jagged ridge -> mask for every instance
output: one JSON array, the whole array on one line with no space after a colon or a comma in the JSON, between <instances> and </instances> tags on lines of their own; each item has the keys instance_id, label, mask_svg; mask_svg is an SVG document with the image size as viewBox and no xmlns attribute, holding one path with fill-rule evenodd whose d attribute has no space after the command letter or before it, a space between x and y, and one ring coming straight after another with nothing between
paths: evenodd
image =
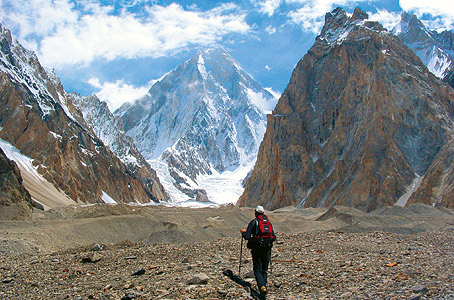
<instances>
[{"instance_id":1,"label":"jagged ridge","mask_svg":"<svg viewBox=\"0 0 454 300\"><path fill-rule=\"evenodd\" d=\"M454 70L454 34L449 31L444 31L440 33L430 30L414 15L407 13L402 13L400 22L399 22L392 31L395 34L409 47L414 51L431 72L441 79L446 78L449 83L449 73Z\"/></svg>"},{"instance_id":2,"label":"jagged ridge","mask_svg":"<svg viewBox=\"0 0 454 300\"><path fill-rule=\"evenodd\" d=\"M142 181L147 193L152 200L156 202L167 201L168 197L155 172L136 148L131 138L126 136L121 119L113 115L105 102L100 101L95 95L91 96L83 97L74 93L70 94L74 105L82 112L84 118L97 135L126 166L130 173L136 178Z\"/></svg>"},{"instance_id":3,"label":"jagged ridge","mask_svg":"<svg viewBox=\"0 0 454 300\"><path fill-rule=\"evenodd\" d=\"M259 203L270 209L291 205L306 207L331 206L335 204L350 206L369 211L384 205L393 205L410 189L408 202L422 202L434 205L454 206L453 202L439 193L435 195L429 191L437 187L448 166L443 163L442 172L430 172L452 140L454 108L450 101L454 95L453 90L440 82L424 65L416 55L396 37L388 32L378 23L365 20L366 14L357 8L350 19L342 9L337 9L326 15L324 28L313 46L298 64L293 72L290 82L272 114L268 118L267 130L257 158L257 164L244 192L239 201L240 205L254 206ZM419 176L423 177L421 186L427 185L425 197L418 196L418 192L410 188Z\"/></svg>"},{"instance_id":4,"label":"jagged ridge","mask_svg":"<svg viewBox=\"0 0 454 300\"><path fill-rule=\"evenodd\" d=\"M85 122L81 114L72 104L71 98L66 94L58 78L51 72L47 72L40 64L35 54L22 47L11 35L10 31L0 26L0 82L0 106L2 113L0 117L0 138L17 148L23 154L32 159L39 173L59 190L75 201L85 203L101 202L108 196L118 202L147 202L151 200L140 181L130 176L126 167L103 143L95 134Z\"/></svg>"}]
</instances>

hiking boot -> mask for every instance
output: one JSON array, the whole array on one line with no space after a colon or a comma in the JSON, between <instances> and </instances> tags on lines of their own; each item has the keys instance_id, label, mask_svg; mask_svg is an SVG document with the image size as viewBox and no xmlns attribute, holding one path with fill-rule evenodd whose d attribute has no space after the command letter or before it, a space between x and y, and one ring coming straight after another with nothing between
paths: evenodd
<instances>
[{"instance_id":1,"label":"hiking boot","mask_svg":"<svg viewBox=\"0 0 454 300\"><path fill-rule=\"evenodd\" d=\"M263 295L263 296L267 294L267 292L268 292L266 287L265 286L261 286L263 287L260 287L260 294Z\"/></svg>"}]
</instances>

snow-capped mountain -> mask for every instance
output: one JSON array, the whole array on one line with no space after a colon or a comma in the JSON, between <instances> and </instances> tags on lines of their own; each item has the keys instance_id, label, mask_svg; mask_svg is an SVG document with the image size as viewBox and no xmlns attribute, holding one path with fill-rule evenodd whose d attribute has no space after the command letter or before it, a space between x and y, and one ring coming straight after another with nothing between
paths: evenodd
<instances>
[{"instance_id":1,"label":"snow-capped mountain","mask_svg":"<svg viewBox=\"0 0 454 300\"><path fill-rule=\"evenodd\" d=\"M147 203L157 198L152 198L144 182L133 176L130 171L95 134L72 103L72 99L64 90L57 76L43 68L35 54L21 46L19 42L11 36L11 31L0 26L0 144L6 155L15 154L8 159L14 159L21 170L25 185L37 207L50 208L78 203L112 202L127 203L132 202Z\"/></svg>"},{"instance_id":2,"label":"snow-capped mountain","mask_svg":"<svg viewBox=\"0 0 454 300\"><path fill-rule=\"evenodd\" d=\"M95 133L103 142L127 167L131 174L142 181L146 187L150 198L156 202L167 201L167 196L158 178L156 173L136 148L131 138L125 134L123 124L120 118L113 115L105 102L101 101L96 95L84 97L74 93L68 94L72 99L73 104L79 109L88 125L93 129Z\"/></svg>"},{"instance_id":3,"label":"snow-capped mountain","mask_svg":"<svg viewBox=\"0 0 454 300\"><path fill-rule=\"evenodd\" d=\"M407 13L402 13L400 22L393 28L392 32L400 38L407 46L414 51L417 55L433 74L442 79L447 76L448 72L454 69L454 32L446 31L440 33L430 30L414 15Z\"/></svg>"},{"instance_id":4,"label":"snow-capped mountain","mask_svg":"<svg viewBox=\"0 0 454 300\"><path fill-rule=\"evenodd\" d=\"M208 178L202 176L216 175L227 172L231 175L242 168L249 167L254 161L266 128L266 112L274 107L277 100L246 73L224 49L216 48L197 52L193 57L176 68L155 84L144 97L121 107L114 113L123 119L127 134L132 137L139 150L146 159L154 161L153 166L157 171L165 187L175 201L192 200L208 200L219 202L210 192L206 196L204 183L210 182ZM241 179L236 178L233 184L241 188ZM235 202L238 195L231 196L228 201ZM219 195L219 191L213 193Z\"/></svg>"}]
</instances>

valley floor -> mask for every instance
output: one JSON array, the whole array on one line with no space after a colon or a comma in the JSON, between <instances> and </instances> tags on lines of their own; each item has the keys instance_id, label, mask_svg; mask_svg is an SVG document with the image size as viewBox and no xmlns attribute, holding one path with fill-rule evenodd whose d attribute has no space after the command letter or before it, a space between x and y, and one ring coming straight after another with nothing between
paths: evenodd
<instances>
[{"instance_id":1,"label":"valley floor","mask_svg":"<svg viewBox=\"0 0 454 300\"><path fill-rule=\"evenodd\" d=\"M31 220L0 222L0 299L100 299L249 299L249 293L222 274L224 269L229 269L238 274L240 251L239 229L247 224L253 216L253 209L232 206L198 209L151 206L99 205L61 208L44 212L35 212ZM268 213L278 237L272 252L272 268L269 277L269 293L267 299L454 299L454 212L450 210L417 204L407 207L386 207L368 214L346 207L297 209L289 207ZM252 265L248 249L244 244L241 276L256 286L251 274Z\"/></svg>"},{"instance_id":2,"label":"valley floor","mask_svg":"<svg viewBox=\"0 0 454 300\"><path fill-rule=\"evenodd\" d=\"M1 299L199 299L249 299L248 293L241 287L223 275L221 270L228 268L238 273L240 244L237 238L224 238L214 242L194 243L161 243L157 244L127 243L78 248L46 255L0 256ZM309 232L298 234L279 234L279 241L273 249L272 273L269 277L270 292L267 299L454 299L454 290L453 231L435 232L407 235L377 232L361 233L345 233L339 232ZM244 247L242 276L250 279L251 263L248 250ZM207 283L188 284L192 278L196 283L198 278Z\"/></svg>"}]
</instances>

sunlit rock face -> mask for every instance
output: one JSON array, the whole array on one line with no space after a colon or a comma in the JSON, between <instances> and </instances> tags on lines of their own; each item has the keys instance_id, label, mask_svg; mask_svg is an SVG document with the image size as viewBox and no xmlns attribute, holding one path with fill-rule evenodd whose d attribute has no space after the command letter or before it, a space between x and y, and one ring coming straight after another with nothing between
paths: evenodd
<instances>
[{"instance_id":1,"label":"sunlit rock face","mask_svg":"<svg viewBox=\"0 0 454 300\"><path fill-rule=\"evenodd\" d=\"M332 206L336 204L354 207L366 211L371 211L381 206L417 202L453 207L449 170L453 167L448 154L451 148L454 108L454 91L431 73L421 61L399 38L385 30L379 23L367 21L367 14L357 9L351 17L339 8L326 15L324 28L312 47L295 68L290 81L272 114L268 115L267 130L259 151L256 166L238 203L244 206L264 205L268 210L290 205L304 207Z\"/></svg>"},{"instance_id":2,"label":"sunlit rock face","mask_svg":"<svg viewBox=\"0 0 454 300\"><path fill-rule=\"evenodd\" d=\"M120 203L138 202L142 203L153 201L142 181L131 175L125 165L96 135L73 104L72 99L64 90L57 76L51 71L45 70L40 64L35 54L22 47L11 35L10 31L0 26L0 138L13 146L27 157L33 160L33 166L42 177L53 185L56 189L76 202L83 203L105 202L108 198Z\"/></svg>"}]
</instances>

